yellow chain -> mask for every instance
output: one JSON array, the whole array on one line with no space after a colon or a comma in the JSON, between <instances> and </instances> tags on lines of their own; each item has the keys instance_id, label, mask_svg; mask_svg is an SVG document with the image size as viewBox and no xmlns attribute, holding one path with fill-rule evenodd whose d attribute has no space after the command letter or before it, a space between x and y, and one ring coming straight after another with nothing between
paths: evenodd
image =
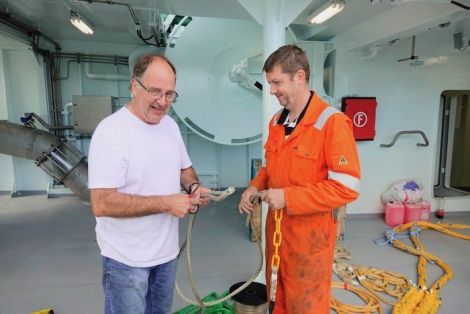
<instances>
[{"instance_id":1,"label":"yellow chain","mask_svg":"<svg viewBox=\"0 0 470 314\"><path fill-rule=\"evenodd\" d=\"M279 266L280 260L279 251L279 247L281 244L282 238L281 227L282 213L283 213L282 209L279 209L274 211L275 217L275 231L273 235L273 237L274 253L272 257L271 266L274 267L278 268Z\"/></svg>"},{"instance_id":2,"label":"yellow chain","mask_svg":"<svg viewBox=\"0 0 470 314\"><path fill-rule=\"evenodd\" d=\"M271 281L270 298L272 302L275 302L275 298L277 282L277 276L280 262L279 249L282 240L281 223L283 213L282 209L274 210L275 222L275 231L273 235L274 254L273 254L271 262L271 266L272 272L271 277Z\"/></svg>"}]
</instances>

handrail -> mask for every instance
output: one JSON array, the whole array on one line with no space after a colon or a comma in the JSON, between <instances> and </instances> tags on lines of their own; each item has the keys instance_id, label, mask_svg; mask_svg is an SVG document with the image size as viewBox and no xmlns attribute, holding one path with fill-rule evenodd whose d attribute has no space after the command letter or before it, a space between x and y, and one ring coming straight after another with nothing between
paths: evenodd
<instances>
[{"instance_id":1,"label":"handrail","mask_svg":"<svg viewBox=\"0 0 470 314\"><path fill-rule=\"evenodd\" d=\"M390 147L394 145L400 135L407 134L418 134L422 135L423 138L425 143L417 143L417 147L418 146L424 147L429 146L429 142L424 132L419 130L411 130L409 131L401 131L396 134L391 143L387 144L380 144L380 147Z\"/></svg>"}]
</instances>

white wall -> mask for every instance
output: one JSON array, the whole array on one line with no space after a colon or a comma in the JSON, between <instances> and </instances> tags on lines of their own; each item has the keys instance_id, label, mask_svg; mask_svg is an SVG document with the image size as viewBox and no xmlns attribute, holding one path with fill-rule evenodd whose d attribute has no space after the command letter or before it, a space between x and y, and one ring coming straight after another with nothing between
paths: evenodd
<instances>
[{"instance_id":1,"label":"white wall","mask_svg":"<svg viewBox=\"0 0 470 314\"><path fill-rule=\"evenodd\" d=\"M416 54L423 60L429 57L448 56L446 63L415 67L409 66L409 61L397 63L397 59L406 58L410 55L411 40L403 40L391 46L387 47L372 60L362 61L360 52L345 52L337 54L335 100L340 101L341 97L352 94L359 96L368 96L377 97L376 137L373 142L358 142L362 172L362 193L359 199L350 205L348 213L383 213L383 206L380 201L380 195L393 181L410 178L417 178L423 181L425 189L425 198L432 201L433 209L439 204L432 196L438 139L438 113L441 93L445 90L470 89L470 51L462 52L453 50L452 33L449 29L423 33L416 38ZM415 144L423 141L418 135L401 136L392 148L381 148L380 143L390 143L396 133L403 130L423 130L430 142L429 147L419 147ZM470 197L464 198L451 198L446 201L446 210L457 211L470 210Z\"/></svg>"},{"instance_id":2,"label":"white wall","mask_svg":"<svg viewBox=\"0 0 470 314\"><path fill-rule=\"evenodd\" d=\"M45 85L42 58L37 59L31 50L3 50L3 75L5 90L5 102L0 105L2 113L7 113L7 117L10 122L16 123L20 123L20 117L26 112L35 112L48 121L45 91ZM30 160L13 157L13 171L7 171L5 177L2 176L2 189L11 190L13 183L15 191L32 190L45 190L49 181L48 176ZM3 157L0 161L1 167L10 169L8 158Z\"/></svg>"},{"instance_id":3,"label":"white wall","mask_svg":"<svg viewBox=\"0 0 470 314\"><path fill-rule=\"evenodd\" d=\"M14 182L13 177L13 164L12 157L4 154L0 154L0 191L11 191ZM4 69L4 57L3 59L4 51L0 49L0 120L7 120L8 116L6 97Z\"/></svg>"}]
</instances>

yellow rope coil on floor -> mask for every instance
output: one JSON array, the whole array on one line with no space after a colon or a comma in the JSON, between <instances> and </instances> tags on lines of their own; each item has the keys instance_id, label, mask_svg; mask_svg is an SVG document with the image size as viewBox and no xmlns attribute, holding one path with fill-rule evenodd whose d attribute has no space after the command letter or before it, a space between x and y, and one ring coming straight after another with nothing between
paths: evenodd
<instances>
[{"instance_id":1,"label":"yellow rope coil on floor","mask_svg":"<svg viewBox=\"0 0 470 314\"><path fill-rule=\"evenodd\" d=\"M368 291L381 301L392 306L395 302L395 300L389 300L384 297L383 294L390 296L397 299L404 295L409 289L411 285L409 279L405 276L401 274L381 269L364 266L350 265L340 260L343 259L351 259L352 255L341 245L336 245L334 253L335 253L334 257L333 272L345 283L356 286L361 285Z\"/></svg>"},{"instance_id":2,"label":"yellow rope coil on floor","mask_svg":"<svg viewBox=\"0 0 470 314\"><path fill-rule=\"evenodd\" d=\"M432 229L461 239L470 240L470 235L463 234L449 229L469 229L470 225L454 224L435 224L427 222L414 222L397 226L392 231L387 233L388 241L395 247L404 251L418 256L418 262L417 266L418 276L418 287L413 287L402 297L398 301L394 307L393 313L401 314L406 313L437 313L441 300L439 294L439 290L452 278L453 274L451 267L438 257L426 251L424 247L417 237L421 229ZM444 273L428 290L427 285L426 266L427 262L431 262L439 266ZM410 229L411 240L415 248L406 245L398 239L394 235Z\"/></svg>"},{"instance_id":3,"label":"yellow rope coil on floor","mask_svg":"<svg viewBox=\"0 0 470 314\"><path fill-rule=\"evenodd\" d=\"M350 265L343 262L336 262L333 266L334 273L344 282L350 285L354 285L356 286L361 285L372 294L381 301L389 305L393 305L396 301L386 299L382 294L390 296L397 299L403 296L408 291L411 286L408 278L401 274L371 267L357 266Z\"/></svg>"},{"instance_id":4,"label":"yellow rope coil on floor","mask_svg":"<svg viewBox=\"0 0 470 314\"><path fill-rule=\"evenodd\" d=\"M337 262L333 263L333 272L344 282L351 285L359 285L359 283L356 279L357 277L357 273L354 266L351 265L343 262Z\"/></svg>"},{"instance_id":5,"label":"yellow rope coil on floor","mask_svg":"<svg viewBox=\"0 0 470 314\"><path fill-rule=\"evenodd\" d=\"M382 313L382 309L380 304L380 300L372 294L364 290L344 283L338 282L332 282L332 288L341 289L345 290L350 291L355 294L362 299L365 303L365 305L359 305L345 304L336 299L334 296L331 296L330 303L330 307L334 310L339 314L365 313L369 314L374 313Z\"/></svg>"},{"instance_id":6,"label":"yellow rope coil on floor","mask_svg":"<svg viewBox=\"0 0 470 314\"><path fill-rule=\"evenodd\" d=\"M418 236L421 230L431 229L461 239L470 240L470 235L464 234L454 230L470 229L470 225L444 223L440 224L435 224L427 222L414 222L397 226L387 236L388 240L394 247L417 256L418 260L417 268L418 276L418 286L413 286L407 277L403 275L375 268L349 265L339 259L351 259L351 254L342 246L336 247L333 269L334 273L348 285L339 283L333 284L333 288L341 288L349 290L359 295L367 292L355 287L360 284L368 291L368 295L389 305L394 305L393 313L399 314L414 313L418 314L425 313L437 313L441 302L439 291L453 276L453 272L450 266L438 257L426 251ZM338 313L372 313L376 310L368 298L365 306L360 306L344 304L332 297L331 308ZM426 266L429 261L442 269L443 274L430 288L427 284ZM405 231L409 233L414 247L405 244L395 236ZM396 302L386 299L382 294L397 298Z\"/></svg>"},{"instance_id":7,"label":"yellow rope coil on floor","mask_svg":"<svg viewBox=\"0 0 470 314\"><path fill-rule=\"evenodd\" d=\"M358 280L362 286L375 295L383 302L389 305L394 305L396 300L389 300L380 294L385 294L394 298L397 299L403 296L409 289L411 285L408 278L401 274L392 272L385 270L369 267L357 267L356 271Z\"/></svg>"}]
</instances>

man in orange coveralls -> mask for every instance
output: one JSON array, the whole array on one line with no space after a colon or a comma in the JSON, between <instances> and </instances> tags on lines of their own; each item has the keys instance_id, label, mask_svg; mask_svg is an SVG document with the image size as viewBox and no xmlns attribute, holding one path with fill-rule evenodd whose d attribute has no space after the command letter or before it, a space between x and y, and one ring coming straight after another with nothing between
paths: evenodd
<instances>
[{"instance_id":1,"label":"man in orange coveralls","mask_svg":"<svg viewBox=\"0 0 470 314\"><path fill-rule=\"evenodd\" d=\"M308 60L303 50L294 45L286 45L273 52L265 63L263 69L270 87L270 93L276 96L283 108L272 117L269 127L269 134L265 147L266 166L262 167L242 196L239 207L240 212L249 213L254 209L249 197L261 190L261 199L269 205L266 223L266 276L268 299L270 294L272 270L271 263L274 252L273 236L275 229L275 213L282 210L281 239L279 249L280 260L277 274L274 313L305 314L330 313L330 298L333 255L335 241L336 223L334 216L334 209L356 199L359 195L360 169L358 156L350 119L340 112L326 103L308 86L310 73Z\"/></svg>"}]
</instances>

